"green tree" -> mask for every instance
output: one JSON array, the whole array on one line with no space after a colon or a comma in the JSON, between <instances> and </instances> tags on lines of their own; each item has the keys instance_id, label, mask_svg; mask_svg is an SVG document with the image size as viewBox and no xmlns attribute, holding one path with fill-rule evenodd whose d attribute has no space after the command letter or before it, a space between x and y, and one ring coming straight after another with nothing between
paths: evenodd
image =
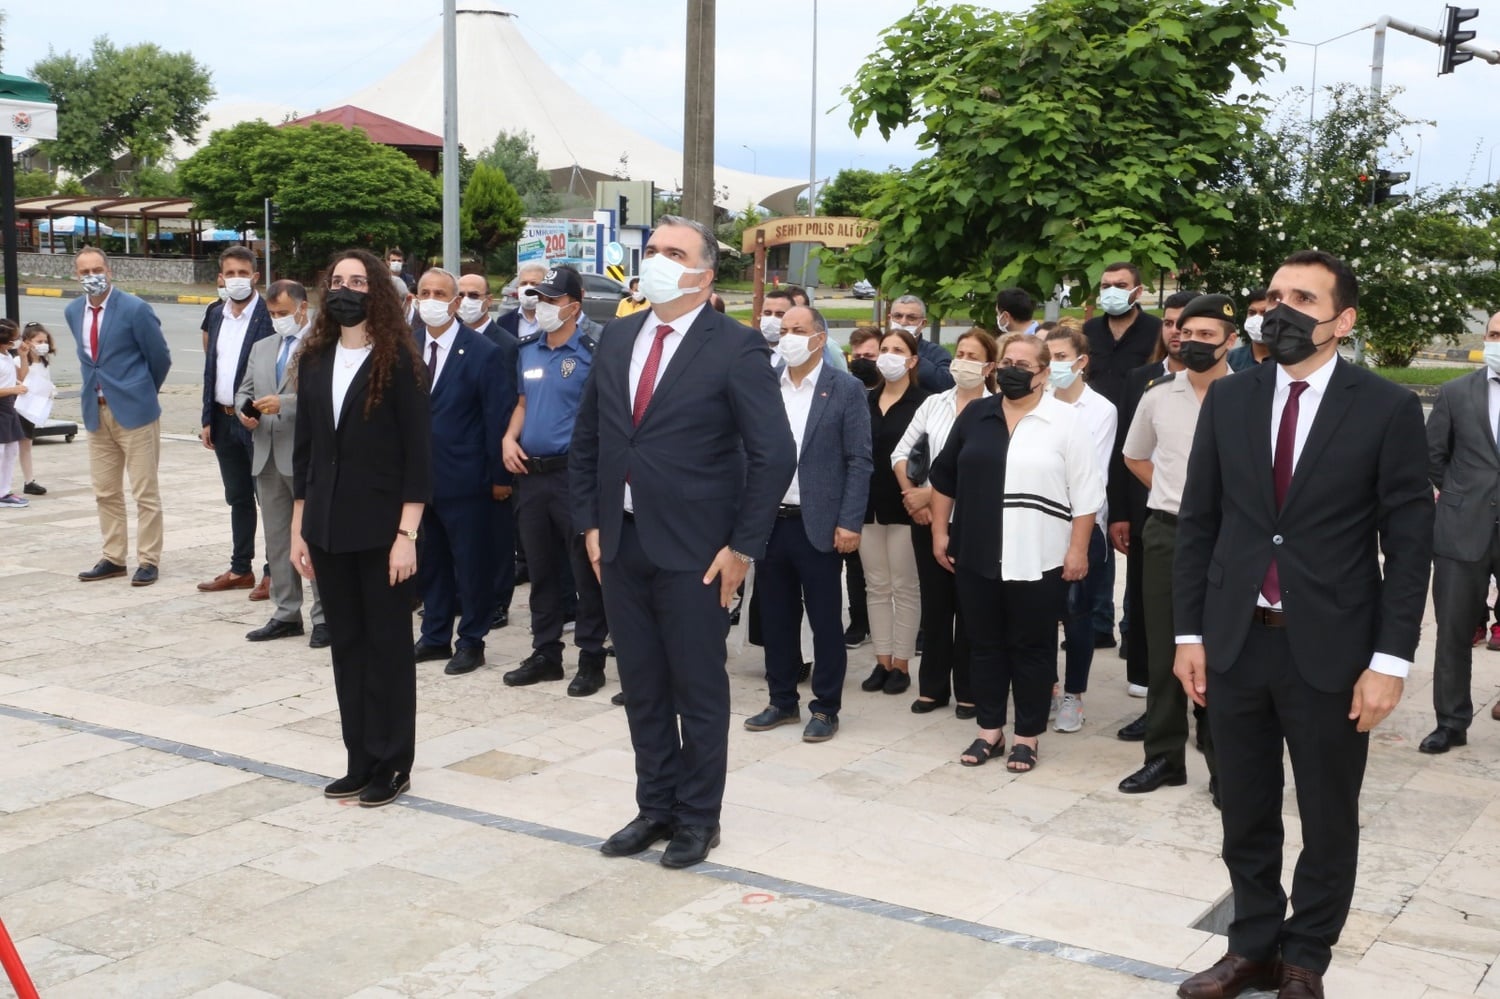
<instances>
[{"instance_id":1,"label":"green tree","mask_svg":"<svg viewBox=\"0 0 1500 999\"><path fill-rule=\"evenodd\" d=\"M1414 191L1409 200L1372 204L1373 177L1410 152L1401 145L1401 133L1424 123L1407 118L1394 107L1391 92L1374 102L1364 88L1342 85L1326 89L1322 116L1310 125L1298 107L1287 110L1273 127L1269 144L1236 165L1222 192L1236 220L1221 240L1206 243L1207 259L1201 278L1206 287L1241 293L1265 282L1288 253L1305 247L1325 250L1348 261L1361 282L1357 332L1381 366L1405 366L1436 337L1453 342L1468 329L1470 306L1500 300L1500 218L1495 190L1473 191L1457 187L1427 187Z\"/></svg>"},{"instance_id":2,"label":"green tree","mask_svg":"<svg viewBox=\"0 0 1500 999\"><path fill-rule=\"evenodd\" d=\"M371 142L362 130L321 123L274 128L257 120L215 132L208 143L175 171L185 194L195 199L196 214L231 229L260 224L264 199L270 196L280 210L275 236L285 261L290 250L293 272L308 273L324 263L331 252L358 245L380 252L389 245L424 246L439 233L440 200L438 182L400 151Z\"/></svg>"},{"instance_id":3,"label":"green tree","mask_svg":"<svg viewBox=\"0 0 1500 999\"><path fill-rule=\"evenodd\" d=\"M523 204L520 197L501 170L482 161L477 163L462 196L460 211L463 243L483 260L516 242L522 231Z\"/></svg>"},{"instance_id":4,"label":"green tree","mask_svg":"<svg viewBox=\"0 0 1500 999\"><path fill-rule=\"evenodd\" d=\"M1284 0L1042 0L1018 15L926 2L892 26L846 90L856 134L873 125L886 137L900 127L915 127L925 158L880 186L864 214L880 224L871 238L848 255L864 276L885 289L916 292L947 313L989 319L991 293L1003 285L1051 288L1064 277L1093 286L1106 262L1125 257L1144 267L1172 268L1233 218L1212 182L1259 137L1263 110L1256 98L1228 98L1237 74L1253 84L1281 60L1271 45L1283 29L1276 18Z\"/></svg>"},{"instance_id":5,"label":"green tree","mask_svg":"<svg viewBox=\"0 0 1500 999\"><path fill-rule=\"evenodd\" d=\"M31 67L30 76L48 85L58 109L58 138L41 144L50 161L81 177L109 167L120 155L130 153L137 168L158 164L174 140L194 141L206 116L205 107L215 94L209 72L188 53L170 53L149 42L118 49L103 37L96 39L88 57L51 53Z\"/></svg>"},{"instance_id":6,"label":"green tree","mask_svg":"<svg viewBox=\"0 0 1500 999\"><path fill-rule=\"evenodd\" d=\"M827 185L818 192L818 210L820 215L862 217L867 206L871 203L884 179L885 175L872 170L862 169L843 169Z\"/></svg>"},{"instance_id":7,"label":"green tree","mask_svg":"<svg viewBox=\"0 0 1500 999\"><path fill-rule=\"evenodd\" d=\"M41 197L53 194L56 188L54 177L46 171L33 170L16 171L15 178L15 197L19 199L35 197Z\"/></svg>"},{"instance_id":8,"label":"green tree","mask_svg":"<svg viewBox=\"0 0 1500 999\"><path fill-rule=\"evenodd\" d=\"M555 214L561 205L553 190L550 175L538 165L538 156L529 133L525 131L514 133L503 131L498 134L494 143L479 154L478 160L501 170L510 184L522 199L525 215L529 217L546 217Z\"/></svg>"}]
</instances>

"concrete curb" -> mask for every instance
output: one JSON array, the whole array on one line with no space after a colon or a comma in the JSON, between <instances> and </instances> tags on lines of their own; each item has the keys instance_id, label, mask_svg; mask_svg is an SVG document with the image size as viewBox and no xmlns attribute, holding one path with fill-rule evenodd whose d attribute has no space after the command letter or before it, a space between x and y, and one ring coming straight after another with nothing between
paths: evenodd
<instances>
[{"instance_id":1,"label":"concrete curb","mask_svg":"<svg viewBox=\"0 0 1500 999\"><path fill-rule=\"evenodd\" d=\"M1460 348L1448 348L1441 350L1424 350L1417 353L1416 357L1426 360L1449 361L1466 361L1472 363L1482 363L1484 359L1482 350L1476 350Z\"/></svg>"}]
</instances>

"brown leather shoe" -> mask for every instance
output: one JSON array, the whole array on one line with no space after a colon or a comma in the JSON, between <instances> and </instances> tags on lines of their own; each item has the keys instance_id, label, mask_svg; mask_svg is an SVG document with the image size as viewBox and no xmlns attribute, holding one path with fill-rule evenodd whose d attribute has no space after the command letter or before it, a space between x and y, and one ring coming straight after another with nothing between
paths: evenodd
<instances>
[{"instance_id":1,"label":"brown leather shoe","mask_svg":"<svg viewBox=\"0 0 1500 999\"><path fill-rule=\"evenodd\" d=\"M1178 987L1177 994L1180 999L1232 999L1248 988L1275 989L1279 984L1280 968L1278 961L1256 961L1231 953L1227 954L1207 970L1189 977Z\"/></svg>"},{"instance_id":2,"label":"brown leather shoe","mask_svg":"<svg viewBox=\"0 0 1500 999\"><path fill-rule=\"evenodd\" d=\"M252 589L255 585L255 578L253 572L238 574L226 571L210 581L197 584L197 589L202 592L219 592L240 589Z\"/></svg>"},{"instance_id":3,"label":"brown leather shoe","mask_svg":"<svg viewBox=\"0 0 1500 999\"><path fill-rule=\"evenodd\" d=\"M1500 700L1496 700L1498 701L1493 705L1490 713L1492 718L1500 722Z\"/></svg>"},{"instance_id":4,"label":"brown leather shoe","mask_svg":"<svg viewBox=\"0 0 1500 999\"><path fill-rule=\"evenodd\" d=\"M248 599L253 602L256 601L265 601L269 599L271 581L269 575L263 575L249 595Z\"/></svg>"},{"instance_id":5,"label":"brown leather shoe","mask_svg":"<svg viewBox=\"0 0 1500 999\"><path fill-rule=\"evenodd\" d=\"M1282 964L1278 999L1324 999L1324 991L1322 983L1322 975L1311 970L1288 964Z\"/></svg>"}]
</instances>

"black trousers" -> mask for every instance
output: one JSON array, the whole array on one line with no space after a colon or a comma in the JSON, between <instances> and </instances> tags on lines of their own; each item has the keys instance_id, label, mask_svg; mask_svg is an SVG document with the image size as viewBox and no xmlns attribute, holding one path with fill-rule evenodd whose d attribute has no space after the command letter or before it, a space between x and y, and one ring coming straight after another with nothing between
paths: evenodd
<instances>
[{"instance_id":1,"label":"black trousers","mask_svg":"<svg viewBox=\"0 0 1500 999\"><path fill-rule=\"evenodd\" d=\"M504 501L491 501L492 528L495 547L494 563L495 567L493 609L508 609L512 600L516 583L517 561L516 527L514 501L513 497Z\"/></svg>"},{"instance_id":2,"label":"black trousers","mask_svg":"<svg viewBox=\"0 0 1500 999\"><path fill-rule=\"evenodd\" d=\"M797 682L801 663L801 614L805 605L814 640L814 665L811 680L814 697L809 706L812 712L838 717L848 658L843 639L841 574L842 560L836 551L822 552L812 546L800 518L777 518L773 527L765 558L757 563L755 591L759 601L770 705L787 711L798 708Z\"/></svg>"},{"instance_id":3,"label":"black trousers","mask_svg":"<svg viewBox=\"0 0 1500 999\"><path fill-rule=\"evenodd\" d=\"M1500 572L1500 531L1491 526L1489 550L1484 560L1465 562L1439 556L1434 559L1433 602L1437 623L1437 633L1434 663L1433 700L1437 724L1461 731L1468 730L1473 718L1472 679L1473 634L1486 622L1489 583L1492 575Z\"/></svg>"},{"instance_id":4,"label":"black trousers","mask_svg":"<svg viewBox=\"0 0 1500 999\"><path fill-rule=\"evenodd\" d=\"M1147 635L1142 592L1144 565L1144 541L1139 529L1133 524L1129 540L1129 555L1126 559L1126 584L1124 602L1127 613L1126 674L1128 683L1144 687L1149 686L1149 640Z\"/></svg>"},{"instance_id":5,"label":"black trousers","mask_svg":"<svg viewBox=\"0 0 1500 999\"><path fill-rule=\"evenodd\" d=\"M655 821L697 825L717 825L726 781L730 694L726 665L726 641L729 625L728 611L719 604L719 584L703 585L705 566L688 571L661 570L642 546L635 524L627 517L615 557L602 565L604 605L612 631L622 686L627 693L625 708L636 764L636 796L640 814Z\"/></svg>"},{"instance_id":6,"label":"black trousers","mask_svg":"<svg viewBox=\"0 0 1500 999\"><path fill-rule=\"evenodd\" d=\"M851 627L869 634L869 624L867 611L865 578L858 550L842 555L845 568L847 589L849 600L849 615Z\"/></svg>"},{"instance_id":7,"label":"black trousers","mask_svg":"<svg viewBox=\"0 0 1500 999\"><path fill-rule=\"evenodd\" d=\"M224 488L225 502L231 509L232 550L229 570L237 575L251 572L254 555L257 520L254 477L252 471L253 441L235 417L224 413L220 407L215 406L212 413L214 450Z\"/></svg>"},{"instance_id":8,"label":"black trousers","mask_svg":"<svg viewBox=\"0 0 1500 999\"><path fill-rule=\"evenodd\" d=\"M411 621L414 584L409 580L394 586L389 585L389 548L336 554L308 545L330 634L333 670L343 739L347 755L347 774L383 779L397 773L409 773L415 757L416 675Z\"/></svg>"},{"instance_id":9,"label":"black trousers","mask_svg":"<svg viewBox=\"0 0 1500 999\"><path fill-rule=\"evenodd\" d=\"M1353 688L1329 694L1309 686L1297 670L1285 630L1252 623L1246 644L1229 671L1208 671L1206 698L1215 739L1224 835L1222 852L1234 892L1234 919L1229 928L1228 951L1259 961L1279 954L1285 962L1323 973L1347 917L1355 885L1359 840L1359 799L1368 751L1368 740L1347 717ZM1281 883L1284 832L1282 820L1283 741L1291 757L1304 845L1296 864L1291 893L1292 915L1286 916L1287 897Z\"/></svg>"},{"instance_id":10,"label":"black trousers","mask_svg":"<svg viewBox=\"0 0 1500 999\"><path fill-rule=\"evenodd\" d=\"M424 607L421 630L423 644L445 647L450 643L457 617L457 647L483 649L493 607L494 547L483 542L492 526L492 499L482 493L474 496L434 500L425 507L420 527L418 549L418 579Z\"/></svg>"},{"instance_id":11,"label":"black trousers","mask_svg":"<svg viewBox=\"0 0 1500 999\"><path fill-rule=\"evenodd\" d=\"M983 729L1003 728L1006 724L1008 701L1013 691L1016 713L1014 734L1023 737L1039 736L1046 728L1052 687L1056 677L1057 627L1065 611L1066 587L1060 568L1045 573L1042 579L1033 581L1005 581L990 579L958 565L956 575L957 592L971 651L971 680L975 696L978 726Z\"/></svg>"},{"instance_id":12,"label":"black trousers","mask_svg":"<svg viewBox=\"0 0 1500 999\"><path fill-rule=\"evenodd\" d=\"M933 556L930 526L912 525L911 535L917 566L921 600L920 627L923 638L923 651L918 673L919 695L942 703L952 696L960 703L971 705L974 701L970 675L970 647L959 610L955 575L939 565Z\"/></svg>"},{"instance_id":13,"label":"black trousers","mask_svg":"<svg viewBox=\"0 0 1500 999\"><path fill-rule=\"evenodd\" d=\"M588 559L582 535L572 530L566 467L552 471L531 473L517 477L515 498L517 531L527 555L531 589L530 603L533 650L542 653L550 662L561 663L564 645L562 638L567 599L576 581L577 605L574 641L582 652L601 654L608 632L600 587Z\"/></svg>"},{"instance_id":14,"label":"black trousers","mask_svg":"<svg viewBox=\"0 0 1500 999\"><path fill-rule=\"evenodd\" d=\"M1173 563L1175 554L1176 522L1155 514L1148 514L1140 548L1131 547L1143 567L1142 600L1146 626L1142 633L1150 654L1145 738L1143 745L1145 761L1161 755L1176 769L1184 766L1189 731L1187 717L1190 701L1173 671L1176 653L1176 630L1173 623ZM1211 723L1204 717L1197 721L1203 733L1205 761L1211 776L1216 775ZM1200 710L1192 704L1195 714Z\"/></svg>"}]
</instances>

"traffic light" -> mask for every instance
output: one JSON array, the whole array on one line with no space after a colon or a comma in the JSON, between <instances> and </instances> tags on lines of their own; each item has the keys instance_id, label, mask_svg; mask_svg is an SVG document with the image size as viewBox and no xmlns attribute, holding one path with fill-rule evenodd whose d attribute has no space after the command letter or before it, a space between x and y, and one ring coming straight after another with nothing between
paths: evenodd
<instances>
[{"instance_id":1,"label":"traffic light","mask_svg":"<svg viewBox=\"0 0 1500 999\"><path fill-rule=\"evenodd\" d=\"M1447 5L1442 36L1439 42L1442 50L1439 75L1451 74L1457 65L1470 61L1473 57L1473 52L1459 50L1458 46L1471 41L1476 37L1476 32L1470 30L1462 31L1458 29L1460 25L1477 17L1479 12L1477 8L1463 8Z\"/></svg>"},{"instance_id":2,"label":"traffic light","mask_svg":"<svg viewBox=\"0 0 1500 999\"><path fill-rule=\"evenodd\" d=\"M1382 168L1376 171L1375 185L1372 196L1372 204L1390 203L1397 204L1409 201L1409 196L1404 194L1393 194L1391 188L1410 180L1410 172L1393 172Z\"/></svg>"},{"instance_id":3,"label":"traffic light","mask_svg":"<svg viewBox=\"0 0 1500 999\"><path fill-rule=\"evenodd\" d=\"M623 228L627 226L628 222L628 198L624 195L619 195L617 199L617 228Z\"/></svg>"}]
</instances>

